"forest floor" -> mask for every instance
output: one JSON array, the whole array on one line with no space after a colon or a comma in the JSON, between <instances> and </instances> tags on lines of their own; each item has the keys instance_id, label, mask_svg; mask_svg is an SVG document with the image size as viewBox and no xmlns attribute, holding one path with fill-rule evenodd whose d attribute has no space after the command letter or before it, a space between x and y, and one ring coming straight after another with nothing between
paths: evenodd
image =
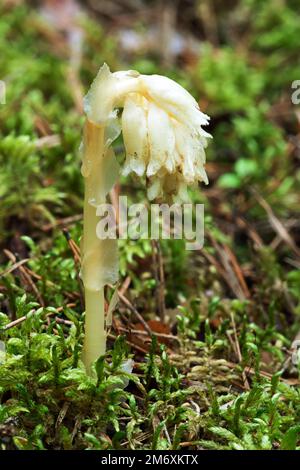
<instances>
[{"instance_id":1,"label":"forest floor","mask_svg":"<svg viewBox=\"0 0 300 470\"><path fill-rule=\"evenodd\" d=\"M183 22L177 26L167 1L162 23L157 24L158 12L153 5L142 10L120 8L120 2L105 2L111 6L101 15L91 7L84 11L74 7L69 11L32 7L29 2L5 0L0 5L0 79L6 84L6 103L0 105L0 447L4 449L300 449L300 403L298 354L300 335L300 107L291 101L293 80L300 80L299 49L300 25L293 0L278 3L276 10L272 1L245 0L232 3L232 8L216 8L216 2L201 2L194 9L180 0L176 6L186 8ZM142 73L159 73L177 80L198 99L201 109L212 117L209 131L214 137L207 150L207 168L210 184L191 191L192 201L205 204L205 243L202 251L186 252L184 240L120 240L120 298L108 336L108 353L97 361L93 378L86 375L80 359L83 335L84 303L79 275L83 190L79 150L83 125L82 98L104 60L114 70L135 69ZM144 185L137 180L121 177L118 189L133 202L145 201ZM171 48L157 47L156 27ZM116 146L119 160L125 159L121 140ZM106 299L112 297L112 289L107 288Z\"/></svg>"}]
</instances>

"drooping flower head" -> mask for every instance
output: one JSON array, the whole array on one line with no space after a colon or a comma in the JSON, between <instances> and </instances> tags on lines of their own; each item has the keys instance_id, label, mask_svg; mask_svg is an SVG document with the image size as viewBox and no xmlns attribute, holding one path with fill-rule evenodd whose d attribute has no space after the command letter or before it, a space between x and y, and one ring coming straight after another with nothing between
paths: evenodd
<instances>
[{"instance_id":1,"label":"drooping flower head","mask_svg":"<svg viewBox=\"0 0 300 470\"><path fill-rule=\"evenodd\" d=\"M126 153L126 159L122 174L127 175L132 172L140 176L146 175L148 183L148 197L151 201L156 198L169 197L186 200L187 196L187 187L201 181L207 184L208 180L204 167L205 161L205 149L209 135L201 127L208 124L209 117L201 112L195 99L183 88L171 79L158 75L142 75L135 71L117 72L111 73L108 67L105 63L98 73L85 99L85 111L89 120L97 125L105 125L107 129L107 146L117 137L120 131L118 124L118 108L123 108L121 120L121 125Z\"/></svg>"}]
</instances>

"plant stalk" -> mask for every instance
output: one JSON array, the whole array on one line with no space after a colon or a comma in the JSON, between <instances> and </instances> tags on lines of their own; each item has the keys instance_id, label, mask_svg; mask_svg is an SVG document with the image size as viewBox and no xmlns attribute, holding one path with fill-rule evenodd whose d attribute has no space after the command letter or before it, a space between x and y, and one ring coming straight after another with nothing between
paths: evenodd
<instances>
[{"instance_id":1,"label":"plant stalk","mask_svg":"<svg viewBox=\"0 0 300 470\"><path fill-rule=\"evenodd\" d=\"M85 336L83 350L83 359L87 372L91 374L91 365L99 356L104 354L106 349L105 313L104 304L104 288L99 281L99 269L101 273L100 263L102 258L101 253L103 249L103 245L97 237L96 230L99 219L96 214L96 205L100 202L97 196L103 184L103 175L102 166L104 150L104 129L100 126L96 126L87 120L85 127L84 136L83 174L85 179L84 222L83 232L82 255L82 277L84 285L85 299Z\"/></svg>"}]
</instances>

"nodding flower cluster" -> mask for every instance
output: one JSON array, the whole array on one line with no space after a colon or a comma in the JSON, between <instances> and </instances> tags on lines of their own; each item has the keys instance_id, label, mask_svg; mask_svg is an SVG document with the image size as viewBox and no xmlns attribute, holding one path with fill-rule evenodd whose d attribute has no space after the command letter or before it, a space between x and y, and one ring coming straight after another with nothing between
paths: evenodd
<instances>
[{"instance_id":1,"label":"nodding flower cluster","mask_svg":"<svg viewBox=\"0 0 300 470\"><path fill-rule=\"evenodd\" d=\"M166 77L158 75L142 75L135 71L124 71L111 73L108 66L104 64L98 73L85 99L85 111L90 122L106 127L106 141L108 146L114 141L122 130L126 154L126 159L123 169L123 174L127 175L132 172L141 177L145 175L147 179L149 200L158 199L170 199L178 202L188 200L187 187L201 181L207 184L208 180L205 170L205 148L210 135L201 128L209 123L209 117L201 112L197 102L187 91L174 81ZM123 108L122 115L119 119L119 108Z\"/></svg>"}]
</instances>

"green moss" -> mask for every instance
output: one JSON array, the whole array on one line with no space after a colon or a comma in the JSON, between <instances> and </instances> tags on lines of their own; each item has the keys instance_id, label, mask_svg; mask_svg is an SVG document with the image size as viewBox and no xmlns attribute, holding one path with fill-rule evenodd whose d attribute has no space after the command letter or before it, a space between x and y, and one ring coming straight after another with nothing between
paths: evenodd
<instances>
[{"instance_id":1,"label":"green moss","mask_svg":"<svg viewBox=\"0 0 300 470\"><path fill-rule=\"evenodd\" d=\"M192 200L205 203L205 245L201 252L186 252L182 241L162 240L161 245L165 274L164 297L168 321L162 326L157 316L157 282L155 278L151 242L120 240L120 263L121 281L130 276L126 295L158 335L156 339L130 333L130 329L141 329L140 321L122 304L118 305L108 341L109 350L105 358L98 358L93 378L86 376L80 359L83 335L84 310L77 258L72 255L70 240L80 245L83 190L79 155L83 118L77 109L68 75L69 59L66 47L56 48L45 31L45 25L35 10L23 5L11 9L6 2L0 8L0 79L6 82L6 105L0 105L0 244L0 444L2 449L176 449L183 447L193 449L299 449L300 397L296 348L291 346L300 328L299 258L295 246L286 236L282 226L286 227L295 243L299 243L299 149L297 109L290 101L290 82L300 78L298 36L299 24L294 1L279 2L275 9L272 1L244 0L237 3L232 12L216 11L216 40L212 46L207 39L199 47L199 58L187 66L175 62L169 70L155 56L133 55L126 65L113 36L88 17L80 19L85 37L83 58L78 78L85 90L104 59L114 69L135 67L146 73L163 73L179 81L200 99L201 108L212 116L211 132L215 138L208 149L210 186L201 192L191 190ZM146 196L138 181L121 178L121 185L131 201L143 200ZM272 210L271 214L258 201L257 194L264 198ZM55 139L53 145L40 145L44 135ZM134 363L133 372L123 366L132 359Z\"/></svg>"}]
</instances>

